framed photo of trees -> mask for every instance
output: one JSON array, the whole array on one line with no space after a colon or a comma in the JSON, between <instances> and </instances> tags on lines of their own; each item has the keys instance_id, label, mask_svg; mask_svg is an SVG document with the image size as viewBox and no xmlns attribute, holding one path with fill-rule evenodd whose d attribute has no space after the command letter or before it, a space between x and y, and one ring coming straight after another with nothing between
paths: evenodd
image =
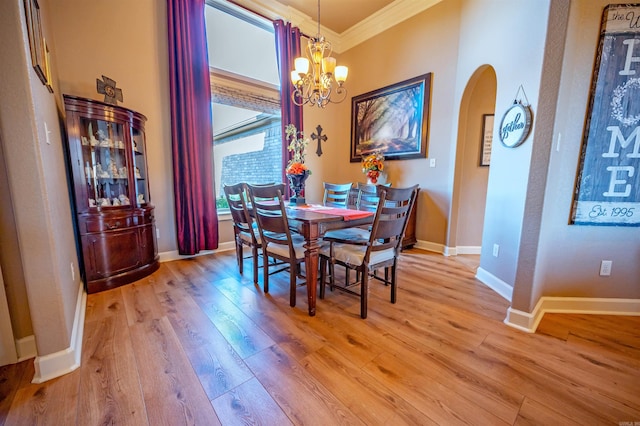
<instances>
[{"instance_id":1,"label":"framed photo of trees","mask_svg":"<svg viewBox=\"0 0 640 426\"><path fill-rule=\"evenodd\" d=\"M426 157L427 153L428 123L430 99L431 73L423 75L354 97L352 99L351 152L350 162L360 162L361 158L373 152L378 151L384 154L385 160L397 160Z\"/></svg>"}]
</instances>

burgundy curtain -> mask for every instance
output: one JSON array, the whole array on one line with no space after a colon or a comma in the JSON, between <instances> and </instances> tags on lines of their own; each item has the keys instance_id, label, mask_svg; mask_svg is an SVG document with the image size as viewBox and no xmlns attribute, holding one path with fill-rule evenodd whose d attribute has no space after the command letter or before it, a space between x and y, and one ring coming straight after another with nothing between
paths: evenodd
<instances>
[{"instance_id":1,"label":"burgundy curtain","mask_svg":"<svg viewBox=\"0 0 640 426\"><path fill-rule=\"evenodd\" d=\"M285 175L285 169L288 162L292 155L287 149L288 145L286 139L285 127L289 124L294 124L297 130L303 131L303 110L301 106L297 106L293 101L291 95L293 85L290 81L290 71L294 69L294 59L300 56L300 38L301 34L299 28L291 26L291 23L285 23L281 20L274 20L277 61L280 77L281 118L282 146L282 155L283 165L282 180L288 187L288 181Z\"/></svg>"},{"instance_id":2,"label":"burgundy curtain","mask_svg":"<svg viewBox=\"0 0 640 426\"><path fill-rule=\"evenodd\" d=\"M205 0L167 0L169 48L171 123L175 205L179 254L194 255L201 250L216 249L218 244L217 217L213 184L213 168L211 110L211 95L204 12Z\"/></svg>"}]
</instances>

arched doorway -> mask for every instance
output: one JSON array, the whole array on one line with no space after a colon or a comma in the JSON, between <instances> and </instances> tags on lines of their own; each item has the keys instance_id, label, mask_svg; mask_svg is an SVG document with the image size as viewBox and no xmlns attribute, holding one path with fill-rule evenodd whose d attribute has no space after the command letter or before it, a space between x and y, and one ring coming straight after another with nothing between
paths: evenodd
<instances>
[{"instance_id":1,"label":"arched doorway","mask_svg":"<svg viewBox=\"0 0 640 426\"><path fill-rule=\"evenodd\" d=\"M476 70L467 83L461 100L459 118L453 193L447 241L448 255L469 254L479 255L481 251L483 225L488 181L490 165L481 165L484 126L485 122L490 123L490 118L485 120L486 116L494 114L496 97L497 83L495 71L490 65L483 65Z\"/></svg>"}]
</instances>

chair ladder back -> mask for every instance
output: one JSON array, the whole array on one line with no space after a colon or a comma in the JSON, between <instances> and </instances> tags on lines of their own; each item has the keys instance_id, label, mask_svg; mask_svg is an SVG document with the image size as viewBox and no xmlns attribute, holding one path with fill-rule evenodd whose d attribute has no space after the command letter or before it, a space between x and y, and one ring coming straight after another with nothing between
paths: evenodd
<instances>
[{"instance_id":1,"label":"chair ladder back","mask_svg":"<svg viewBox=\"0 0 640 426\"><path fill-rule=\"evenodd\" d=\"M323 184L324 188L323 205L333 207L342 208L346 208L348 204L349 200L349 194L353 183L340 184L336 184L324 182Z\"/></svg>"},{"instance_id":2,"label":"chair ladder back","mask_svg":"<svg viewBox=\"0 0 640 426\"><path fill-rule=\"evenodd\" d=\"M251 232L252 228L253 220L249 214L246 204L247 196L246 188L242 182L234 185L224 185L223 188L228 203L231 216L235 227L244 232Z\"/></svg>"},{"instance_id":3,"label":"chair ladder back","mask_svg":"<svg viewBox=\"0 0 640 426\"><path fill-rule=\"evenodd\" d=\"M262 185L258 186L248 185L253 210L260 232L261 237L266 244L270 243L288 245L291 247L291 237L282 194L284 190L284 184L275 184L277 185L266 186Z\"/></svg>"},{"instance_id":4,"label":"chair ladder back","mask_svg":"<svg viewBox=\"0 0 640 426\"><path fill-rule=\"evenodd\" d=\"M392 247L399 251L407 225L408 220L417 192L418 185L408 188L386 188L382 189L383 193L380 198L380 203L378 207L372 228L370 240L370 251L379 251Z\"/></svg>"},{"instance_id":5,"label":"chair ladder back","mask_svg":"<svg viewBox=\"0 0 640 426\"><path fill-rule=\"evenodd\" d=\"M367 184L358 183L358 196L356 204L356 208L359 210L372 211L372 212L376 211L380 198L381 191L387 187Z\"/></svg>"}]
</instances>

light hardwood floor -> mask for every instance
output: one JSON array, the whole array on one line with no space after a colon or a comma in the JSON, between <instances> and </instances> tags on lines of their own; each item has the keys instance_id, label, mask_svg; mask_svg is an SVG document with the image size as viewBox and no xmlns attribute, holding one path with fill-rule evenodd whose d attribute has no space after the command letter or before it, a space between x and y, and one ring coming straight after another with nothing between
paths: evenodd
<instances>
[{"instance_id":1,"label":"light hardwood floor","mask_svg":"<svg viewBox=\"0 0 640 426\"><path fill-rule=\"evenodd\" d=\"M366 424L371 425L471 424L476 425L617 425L621 422L640 422L640 317L569 315L546 315L535 335L514 330L502 323L509 303L473 278L477 258L453 258L411 249L403 254L400 262L398 304L390 304L388 288L373 282L367 320L359 319L359 301L351 295L327 291L327 299L318 301L316 318L307 316L306 288L298 288L298 306L290 309L286 274L274 275L268 295L252 283L250 260L245 261L245 277L239 276L232 252L165 263L152 276L121 288L88 296L81 367L74 372L40 385L29 384L34 372L31 360L0 369L0 425L100 425L104 424L149 425L215 424L312 425Z\"/></svg>"}]
</instances>

